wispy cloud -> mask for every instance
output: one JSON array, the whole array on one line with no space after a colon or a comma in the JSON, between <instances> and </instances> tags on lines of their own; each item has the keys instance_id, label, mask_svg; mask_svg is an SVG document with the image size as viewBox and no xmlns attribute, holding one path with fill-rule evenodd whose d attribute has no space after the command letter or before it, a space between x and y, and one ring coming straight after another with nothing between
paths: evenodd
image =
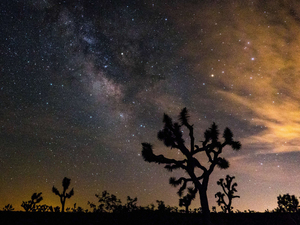
<instances>
[{"instance_id":1,"label":"wispy cloud","mask_svg":"<svg viewBox=\"0 0 300 225\"><path fill-rule=\"evenodd\" d=\"M257 152L274 153L300 151L300 101L299 89L300 85L299 47L300 37L296 15L289 13L292 7L289 3L279 7L278 2L268 3L268 10L259 2L246 3L245 2L228 3L225 7L214 6L204 11L194 7L191 18L185 17L183 21L192 20L192 26L185 22L184 27L190 34L191 39L183 53L192 61L195 74L202 74L202 76L195 76L198 84L206 83L209 88L213 101L217 104L222 106L225 112L234 109L234 115L237 120L247 122L250 127L257 127L257 133L249 132L242 141L243 145L251 148L252 144L260 143L261 148L256 148ZM271 13L276 7L277 13ZM278 17L285 18L279 21ZM227 19L223 18L225 14Z\"/></svg>"},{"instance_id":2,"label":"wispy cloud","mask_svg":"<svg viewBox=\"0 0 300 225\"><path fill-rule=\"evenodd\" d=\"M278 103L266 100L257 101L257 99L240 96L238 94L221 91L220 93L245 108L246 108L249 113L242 116L247 119L252 126L263 127L262 131L248 137L242 141L245 144L258 143L269 144L271 151L268 151L274 153L294 151L300 151L299 142L300 144L300 117L299 104L297 99L285 98L287 100ZM268 89L267 85L264 89Z\"/></svg>"}]
</instances>

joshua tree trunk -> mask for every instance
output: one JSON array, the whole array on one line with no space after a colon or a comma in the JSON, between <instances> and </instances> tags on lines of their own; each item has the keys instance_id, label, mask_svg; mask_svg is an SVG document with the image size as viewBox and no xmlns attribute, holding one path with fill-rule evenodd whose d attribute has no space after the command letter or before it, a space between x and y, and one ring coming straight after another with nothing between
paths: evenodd
<instances>
[{"instance_id":1,"label":"joshua tree trunk","mask_svg":"<svg viewBox=\"0 0 300 225\"><path fill-rule=\"evenodd\" d=\"M61 197L61 200L62 208L61 212L64 212L65 204L65 200L64 202L63 197Z\"/></svg>"},{"instance_id":2,"label":"joshua tree trunk","mask_svg":"<svg viewBox=\"0 0 300 225\"><path fill-rule=\"evenodd\" d=\"M202 212L203 220L204 225L211 225L210 218L210 212L208 202L207 194L205 188L201 188L199 191L200 199L200 203L202 208Z\"/></svg>"},{"instance_id":3,"label":"joshua tree trunk","mask_svg":"<svg viewBox=\"0 0 300 225\"><path fill-rule=\"evenodd\" d=\"M189 208L188 210L189 206L187 205L186 204L185 209L187 215L189 212Z\"/></svg>"},{"instance_id":4,"label":"joshua tree trunk","mask_svg":"<svg viewBox=\"0 0 300 225\"><path fill-rule=\"evenodd\" d=\"M232 199L229 199L228 207L227 208L227 212L229 213L233 212L231 210Z\"/></svg>"}]
</instances>

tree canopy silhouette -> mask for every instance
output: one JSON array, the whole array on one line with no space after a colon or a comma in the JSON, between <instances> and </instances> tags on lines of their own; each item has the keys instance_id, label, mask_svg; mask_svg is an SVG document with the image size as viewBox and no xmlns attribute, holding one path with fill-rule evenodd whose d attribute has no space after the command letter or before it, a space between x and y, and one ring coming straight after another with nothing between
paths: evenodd
<instances>
[{"instance_id":1,"label":"tree canopy silhouette","mask_svg":"<svg viewBox=\"0 0 300 225\"><path fill-rule=\"evenodd\" d=\"M214 122L210 128L205 131L204 136L204 141L202 141L202 146L195 145L194 128L188 121L189 117L188 111L185 107L180 113L179 118L180 123L174 122L172 120L166 113L163 117L164 128L158 132L157 138L164 143L166 147L173 149L179 150L182 154L184 158L179 160L168 158L162 155L155 155L153 152L153 146L149 143L142 143L142 155L144 160L150 163L153 162L160 164L166 164L165 167L169 172L178 169L185 170L190 177L181 177L178 179L171 177L169 181L171 185L176 186L182 185L181 186L178 192L179 196L182 196L184 190L186 189L189 182L194 184L193 191L199 192L203 216L205 224L210 224L209 206L207 196L207 190L209 178L216 166L221 169L225 169L229 167L229 162L224 158L220 156L225 146L229 146L234 150L239 150L241 146L240 142L233 140L233 135L230 129L226 128L223 134L224 142L219 141L219 131L217 126ZM183 135L181 128L187 127L189 134L190 144L189 149L186 145L182 135ZM205 167L196 157L200 153L204 153L208 159L209 166Z\"/></svg>"},{"instance_id":2,"label":"tree canopy silhouette","mask_svg":"<svg viewBox=\"0 0 300 225\"><path fill-rule=\"evenodd\" d=\"M69 193L66 193L66 190L69 188L70 182L71 179L70 179L66 177L65 176L62 182L63 190L63 191L64 192L60 193L57 188L53 186L52 191L52 192L60 197L60 201L62 205L62 209L61 212L64 212L65 202L67 198L72 198L70 197L74 195L74 192L73 187Z\"/></svg>"},{"instance_id":3,"label":"tree canopy silhouette","mask_svg":"<svg viewBox=\"0 0 300 225\"><path fill-rule=\"evenodd\" d=\"M299 201L298 200L294 195L284 194L283 196L279 195L277 198L278 207L278 211L283 212L297 212L298 208Z\"/></svg>"}]
</instances>

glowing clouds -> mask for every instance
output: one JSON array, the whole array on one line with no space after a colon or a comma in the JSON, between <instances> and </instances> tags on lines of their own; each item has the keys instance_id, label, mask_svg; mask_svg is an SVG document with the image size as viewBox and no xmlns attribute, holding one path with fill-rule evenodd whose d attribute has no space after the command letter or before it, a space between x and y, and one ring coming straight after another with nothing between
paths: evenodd
<instances>
[{"instance_id":1,"label":"glowing clouds","mask_svg":"<svg viewBox=\"0 0 300 225\"><path fill-rule=\"evenodd\" d=\"M261 127L262 131L256 134L248 136L241 141L246 145L256 143L260 143L262 147L256 150L265 149L264 153L281 152L300 151L300 113L298 100L290 99L278 104L265 100L255 101L255 99L250 99L231 93L222 92L226 99L240 105L241 109L244 113L242 114L243 118L246 118L250 125L254 127ZM269 145L266 150L265 144Z\"/></svg>"},{"instance_id":2,"label":"glowing clouds","mask_svg":"<svg viewBox=\"0 0 300 225\"><path fill-rule=\"evenodd\" d=\"M224 99L223 103L217 103L222 105L224 111L235 110L236 120L247 121L250 128L255 128L257 134L249 133L242 143L256 143L267 144L266 152L299 151L300 137L300 57L300 37L299 24L296 16L292 13L290 4L281 6L274 2L262 4L258 1L249 3L231 2L204 4L198 7L190 6L190 12L178 20L178 25L186 34L189 40L182 54L189 59L194 72L196 81L199 84L208 83L211 101L219 102L216 96ZM212 74L206 77L202 74ZM261 131L255 127L262 127Z\"/></svg>"}]
</instances>

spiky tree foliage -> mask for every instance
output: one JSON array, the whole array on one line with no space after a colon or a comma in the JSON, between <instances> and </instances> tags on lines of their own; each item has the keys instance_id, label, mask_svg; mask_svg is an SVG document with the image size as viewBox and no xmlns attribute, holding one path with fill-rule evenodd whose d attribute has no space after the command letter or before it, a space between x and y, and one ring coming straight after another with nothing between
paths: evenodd
<instances>
[{"instance_id":1,"label":"spiky tree foliage","mask_svg":"<svg viewBox=\"0 0 300 225\"><path fill-rule=\"evenodd\" d=\"M297 198L293 195L286 194L282 196L280 194L277 198L278 207L278 211L283 212L297 212L299 202Z\"/></svg>"},{"instance_id":2,"label":"spiky tree foliage","mask_svg":"<svg viewBox=\"0 0 300 225\"><path fill-rule=\"evenodd\" d=\"M52 191L54 194L59 196L60 197L60 201L62 205L61 213L62 212L64 212L65 204L66 199L69 198L74 195L74 192L73 187L69 193L66 193L67 189L69 188L70 182L71 179L70 179L66 177L65 176L62 182L63 190L63 191L64 192L60 193L57 188L53 186Z\"/></svg>"},{"instance_id":3,"label":"spiky tree foliage","mask_svg":"<svg viewBox=\"0 0 300 225\"><path fill-rule=\"evenodd\" d=\"M183 159L179 160L168 158L162 155L154 155L152 145L148 143L142 143L142 155L144 160L150 163L153 162L160 164L165 164L165 168L169 171L172 171L176 169L181 169L187 172L188 177L180 177L179 179L173 178L170 179L170 183L174 186L182 185L181 186L178 192L180 196L186 188L189 182L193 183L200 196L200 200L206 225L210 223L208 202L207 195L207 190L209 178L216 166L222 169L225 169L229 167L228 161L220 156L225 146L229 146L234 150L239 150L241 146L240 142L233 140L233 135L229 128L225 128L223 135L224 141L219 141L219 131L215 123L212 124L210 128L205 131L204 136L204 141L202 141L202 146L195 145L194 130L193 126L188 121L189 117L187 109L184 107L179 116L179 123L173 121L168 115L164 114L163 120L164 126L162 130L158 132L157 136L159 140L163 141L164 145L173 149L178 150L182 153ZM188 128L190 142L188 148L182 136L182 127ZM207 157L209 165L206 167L195 157L203 153Z\"/></svg>"},{"instance_id":4,"label":"spiky tree foliage","mask_svg":"<svg viewBox=\"0 0 300 225\"><path fill-rule=\"evenodd\" d=\"M23 201L21 205L21 207L23 207L26 212L35 212L36 210L36 204L42 201L43 200L42 193L42 192L38 193L34 193L31 197L31 200L25 202Z\"/></svg>"},{"instance_id":5,"label":"spiky tree foliage","mask_svg":"<svg viewBox=\"0 0 300 225\"><path fill-rule=\"evenodd\" d=\"M233 183L232 185L232 180L236 178L233 175L232 177L228 175L227 175L224 183L224 179L220 178L218 182L217 180L217 184L221 186L224 193L218 192L215 195L216 199L218 196L217 204L222 207L223 212L227 213L231 213L233 208L231 205L232 205L232 202L233 198L240 198L240 196L235 196L234 193L238 191L236 189L237 183ZM227 197L227 201L225 200L225 196Z\"/></svg>"}]
</instances>

